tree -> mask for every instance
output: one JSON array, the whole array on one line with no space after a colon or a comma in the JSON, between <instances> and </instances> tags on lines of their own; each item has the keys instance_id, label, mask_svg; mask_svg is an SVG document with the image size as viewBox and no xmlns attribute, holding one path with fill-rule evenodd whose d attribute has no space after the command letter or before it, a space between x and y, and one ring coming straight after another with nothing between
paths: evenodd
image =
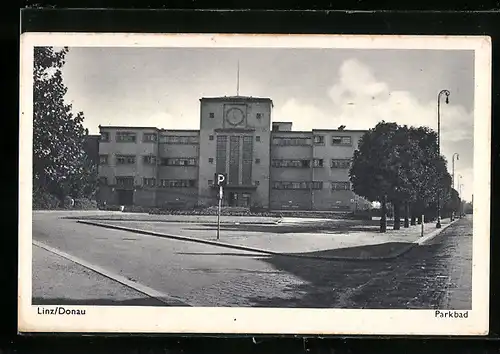
<instances>
[{"instance_id":1,"label":"tree","mask_svg":"<svg viewBox=\"0 0 500 354\"><path fill-rule=\"evenodd\" d=\"M67 47L57 51L50 47L34 47L34 71L33 102L34 106L33 127L33 184L35 193L48 193L54 195L61 201L70 193L74 192L76 185L84 180L89 168L83 147L84 139L89 133L83 126L84 117L82 111L75 115L72 111L72 105L64 103L64 97L67 91L62 78L61 69L65 62L65 56L68 51ZM76 189L82 189L82 185Z\"/></svg>"},{"instance_id":2,"label":"tree","mask_svg":"<svg viewBox=\"0 0 500 354\"><path fill-rule=\"evenodd\" d=\"M400 173L401 159L398 159L398 152L394 145L395 136L399 134L400 127L395 123L387 123L382 121L362 136L358 144L358 148L354 153L353 162L349 172L350 179L353 185L354 192L370 201L380 201L382 206L380 228L380 232L386 232L387 201L397 202L403 192L400 188L403 184L400 178Z\"/></svg>"},{"instance_id":3,"label":"tree","mask_svg":"<svg viewBox=\"0 0 500 354\"><path fill-rule=\"evenodd\" d=\"M380 201L382 205L382 215L380 231L385 233L386 227L386 205L388 201L394 206L394 229L400 229L400 212L404 206L404 226L409 227L410 208L412 216L412 224L415 224L415 215L424 211L437 211L437 195L440 194L440 205L444 205L450 196L451 184L451 177L447 172L445 159L438 154L437 143L437 135L428 128L400 126L395 123L387 123L383 121L363 135L354 154L353 163L349 173L353 188L355 192L371 201Z\"/></svg>"}]
</instances>

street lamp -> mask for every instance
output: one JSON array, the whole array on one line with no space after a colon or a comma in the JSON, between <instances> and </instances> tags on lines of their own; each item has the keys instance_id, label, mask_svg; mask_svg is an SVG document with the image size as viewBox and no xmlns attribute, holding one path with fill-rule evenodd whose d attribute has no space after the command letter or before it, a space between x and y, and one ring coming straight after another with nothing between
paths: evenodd
<instances>
[{"instance_id":1,"label":"street lamp","mask_svg":"<svg viewBox=\"0 0 500 354\"><path fill-rule=\"evenodd\" d=\"M455 189L455 185L454 181L455 177L455 166L454 168L455 157L456 155L456 159L458 162L459 158L459 154L458 153L454 153L452 156L452 187L453 191ZM451 213L451 221L455 220L454 219L454 216L455 210L452 210Z\"/></svg>"},{"instance_id":2,"label":"street lamp","mask_svg":"<svg viewBox=\"0 0 500 354\"><path fill-rule=\"evenodd\" d=\"M459 198L460 202L459 209L459 217L462 218L462 208L463 210L462 206L463 204L461 196L462 187L464 186L463 184L459 184Z\"/></svg>"},{"instance_id":3,"label":"street lamp","mask_svg":"<svg viewBox=\"0 0 500 354\"><path fill-rule=\"evenodd\" d=\"M452 157L452 187L454 190L455 186L454 182L455 174L454 170L455 170L454 164L455 160L455 156L456 156L456 160L459 161L459 155L458 153L454 153Z\"/></svg>"},{"instance_id":4,"label":"street lamp","mask_svg":"<svg viewBox=\"0 0 500 354\"><path fill-rule=\"evenodd\" d=\"M438 131L437 137L438 153L438 157L440 154L440 111L441 99L444 94L445 96L445 103L447 104L449 103L449 99L450 91L445 89L446 90L442 90L438 93L437 102L437 109ZM437 219L436 228L441 228L440 211L440 189L442 187L438 184L437 195Z\"/></svg>"}]
</instances>

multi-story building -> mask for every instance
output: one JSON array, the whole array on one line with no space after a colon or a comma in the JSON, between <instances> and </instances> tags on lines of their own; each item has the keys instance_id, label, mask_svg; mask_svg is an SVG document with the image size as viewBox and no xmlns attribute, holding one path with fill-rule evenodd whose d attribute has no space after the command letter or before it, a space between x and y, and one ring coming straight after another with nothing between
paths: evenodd
<instances>
[{"instance_id":1,"label":"multi-story building","mask_svg":"<svg viewBox=\"0 0 500 354\"><path fill-rule=\"evenodd\" d=\"M293 131L291 122L271 122L273 105L270 98L231 96L233 97L200 98L200 130L173 130L144 127L99 126L101 137L99 151L100 201L108 204L152 206L191 207L198 205L216 205L217 190L214 185L214 175L219 172L228 174L228 181L224 193L224 204L234 206L254 206L276 210L286 209L309 210L349 210L366 207L369 203L355 195L351 190L348 173L353 154L364 131L356 130L329 130Z\"/></svg>"}]
</instances>

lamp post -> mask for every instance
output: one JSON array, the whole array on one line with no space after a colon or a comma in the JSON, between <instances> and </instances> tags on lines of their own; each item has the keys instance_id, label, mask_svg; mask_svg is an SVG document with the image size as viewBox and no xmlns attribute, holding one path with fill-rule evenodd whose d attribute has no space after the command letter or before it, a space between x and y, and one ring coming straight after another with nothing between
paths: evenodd
<instances>
[{"instance_id":1,"label":"lamp post","mask_svg":"<svg viewBox=\"0 0 500 354\"><path fill-rule=\"evenodd\" d=\"M450 91L445 89L446 90L442 90L438 93L437 106L437 110L438 130L437 139L438 153L438 157L440 154L440 113L441 99L444 94L445 96L445 103L447 104L449 103L449 99ZM440 211L440 187L441 189L440 183L438 183L437 196L437 219L436 228L441 228Z\"/></svg>"},{"instance_id":2,"label":"lamp post","mask_svg":"<svg viewBox=\"0 0 500 354\"><path fill-rule=\"evenodd\" d=\"M455 158L456 156L456 160L459 161L459 155L458 153L454 153L452 157L452 187L454 190L455 186L454 181L455 175L455 171L454 173L455 168L454 166Z\"/></svg>"},{"instance_id":3,"label":"lamp post","mask_svg":"<svg viewBox=\"0 0 500 354\"><path fill-rule=\"evenodd\" d=\"M462 205L463 203L461 197L461 193L463 185L464 184L459 184L459 198L460 202L459 213L459 218L462 218L462 208L463 210Z\"/></svg>"},{"instance_id":4,"label":"lamp post","mask_svg":"<svg viewBox=\"0 0 500 354\"><path fill-rule=\"evenodd\" d=\"M459 155L458 153L454 153L452 156L452 189L455 189L455 185L454 181L455 175L455 166L454 168L455 156L457 161L459 160ZM455 210L452 210L451 213L451 221L453 221L454 220L454 216Z\"/></svg>"}]
</instances>

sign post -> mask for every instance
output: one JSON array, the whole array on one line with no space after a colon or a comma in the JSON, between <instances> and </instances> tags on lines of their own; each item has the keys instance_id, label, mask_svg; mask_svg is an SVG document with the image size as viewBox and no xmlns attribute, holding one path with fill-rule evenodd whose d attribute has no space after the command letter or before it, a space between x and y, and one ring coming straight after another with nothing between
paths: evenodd
<instances>
[{"instance_id":1,"label":"sign post","mask_svg":"<svg viewBox=\"0 0 500 354\"><path fill-rule=\"evenodd\" d=\"M217 240L219 240L220 236L220 216L222 204L223 194L223 186L224 186L226 182L226 178L225 174L217 173L215 179L219 188L218 199L218 204L217 225Z\"/></svg>"}]
</instances>

